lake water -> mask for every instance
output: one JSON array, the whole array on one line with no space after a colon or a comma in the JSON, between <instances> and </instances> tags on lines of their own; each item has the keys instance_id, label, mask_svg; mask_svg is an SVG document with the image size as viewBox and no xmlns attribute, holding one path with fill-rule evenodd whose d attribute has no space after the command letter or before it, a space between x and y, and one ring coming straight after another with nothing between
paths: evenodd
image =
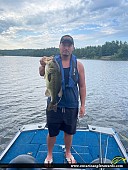
<instances>
[{"instance_id":1,"label":"lake water","mask_svg":"<svg viewBox=\"0 0 128 170\"><path fill-rule=\"evenodd\" d=\"M45 122L46 118L45 114L46 102L47 99L44 94L46 88L45 84L45 80L40 76L38 71L40 58L32 57L2 57L1 55L0 60L0 151L2 151L22 125L33 123L38 123ZM86 107L87 116L80 120L80 126L85 126L88 124L101 126L110 127L114 128L118 133L128 138L128 61L112 61L90 60L78 60L82 62L85 68L87 92ZM123 138L122 139L123 144L128 147L128 141Z\"/></svg>"}]
</instances>

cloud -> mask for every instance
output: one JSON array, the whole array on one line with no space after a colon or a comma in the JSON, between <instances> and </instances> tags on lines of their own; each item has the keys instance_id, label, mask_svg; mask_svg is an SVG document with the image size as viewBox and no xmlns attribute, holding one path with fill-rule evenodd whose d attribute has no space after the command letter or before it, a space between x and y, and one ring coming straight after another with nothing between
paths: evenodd
<instances>
[{"instance_id":1,"label":"cloud","mask_svg":"<svg viewBox=\"0 0 128 170\"><path fill-rule=\"evenodd\" d=\"M119 0L120 1L114 0L108 0L103 2L103 0L92 0L91 6L90 7L91 11L94 11L103 10L101 11L106 10L109 8L113 8L118 7L121 3L121 1Z\"/></svg>"},{"instance_id":2,"label":"cloud","mask_svg":"<svg viewBox=\"0 0 128 170\"><path fill-rule=\"evenodd\" d=\"M128 30L128 23L127 19L128 15L127 9L128 9L128 0L109 0L105 1L99 0L64 0L66 1L58 0L54 1L54 0L17 0L18 1L10 0L1 0L0 13L0 49L22 48L37 48L58 47L59 41L61 36L65 34L71 34L76 41L76 47L83 47L87 45L94 45L103 44L104 42L118 39L127 41L128 37L126 33Z\"/></svg>"}]
</instances>

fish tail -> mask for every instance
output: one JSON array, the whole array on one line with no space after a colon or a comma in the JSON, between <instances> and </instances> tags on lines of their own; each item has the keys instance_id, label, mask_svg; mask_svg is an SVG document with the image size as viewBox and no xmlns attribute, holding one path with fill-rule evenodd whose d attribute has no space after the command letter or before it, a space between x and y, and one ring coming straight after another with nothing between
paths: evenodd
<instances>
[{"instance_id":1,"label":"fish tail","mask_svg":"<svg viewBox=\"0 0 128 170\"><path fill-rule=\"evenodd\" d=\"M53 110L55 111L53 112L57 112L57 104L52 104L54 103L50 102L47 109L48 111Z\"/></svg>"}]
</instances>

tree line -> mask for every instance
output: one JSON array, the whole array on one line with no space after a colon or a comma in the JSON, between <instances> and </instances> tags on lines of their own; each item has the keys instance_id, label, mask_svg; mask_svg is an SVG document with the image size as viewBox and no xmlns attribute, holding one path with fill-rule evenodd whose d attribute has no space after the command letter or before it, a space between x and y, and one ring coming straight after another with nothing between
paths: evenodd
<instances>
[{"instance_id":1,"label":"tree line","mask_svg":"<svg viewBox=\"0 0 128 170\"><path fill-rule=\"evenodd\" d=\"M116 41L109 42L105 42L105 44L96 46L89 46L82 48L75 48L74 52L73 52L77 57L78 58L93 59L97 59L114 60L128 60L128 44L126 41L124 42L116 40ZM39 49L24 49L6 50L0 50L0 55L3 56L31 56L35 57L48 56L55 55L59 54L59 48L51 47L53 48Z\"/></svg>"}]
</instances>

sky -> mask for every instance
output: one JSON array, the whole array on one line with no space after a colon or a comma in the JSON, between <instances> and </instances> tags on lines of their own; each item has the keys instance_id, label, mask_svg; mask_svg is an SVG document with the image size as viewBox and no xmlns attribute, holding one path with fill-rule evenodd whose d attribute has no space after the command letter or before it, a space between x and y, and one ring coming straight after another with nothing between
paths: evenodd
<instances>
[{"instance_id":1,"label":"sky","mask_svg":"<svg viewBox=\"0 0 128 170\"><path fill-rule=\"evenodd\" d=\"M0 49L40 49L54 47L58 47L60 40L61 36L67 34L71 35L74 39L76 49L77 48L83 48L87 46L92 46L103 45L107 41L119 40L120 41L128 41L128 0L0 0Z\"/></svg>"}]
</instances>

